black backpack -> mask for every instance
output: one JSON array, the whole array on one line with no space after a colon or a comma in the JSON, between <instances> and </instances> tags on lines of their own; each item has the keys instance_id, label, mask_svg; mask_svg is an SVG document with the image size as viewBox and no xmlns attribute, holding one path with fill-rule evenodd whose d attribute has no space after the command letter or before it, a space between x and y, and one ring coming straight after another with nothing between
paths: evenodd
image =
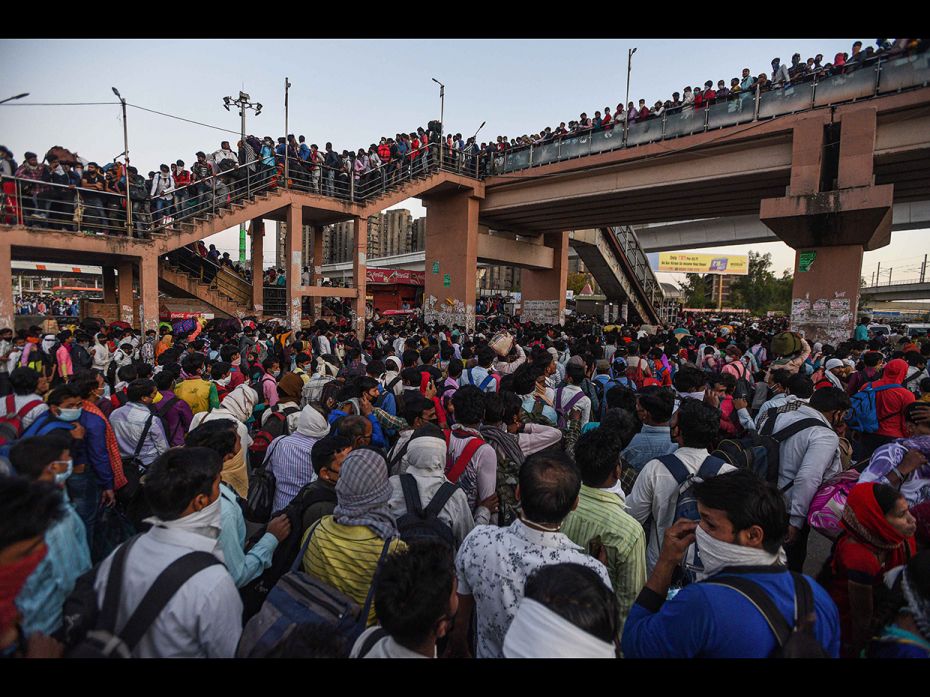
<instances>
[{"instance_id":1,"label":"black backpack","mask_svg":"<svg viewBox=\"0 0 930 697\"><path fill-rule=\"evenodd\" d=\"M198 572L222 562L211 553L199 551L186 554L177 559L162 571L148 590L124 626L118 632L116 628L121 591L128 552L140 537L136 536L121 546L114 555L108 575L103 604L99 611L93 586L98 572L96 567L79 579L74 591L65 604L65 626L86 628L86 633L79 634L72 631L68 639L76 642L68 653L68 658L131 658L133 650L180 588Z\"/></svg>"},{"instance_id":2,"label":"black backpack","mask_svg":"<svg viewBox=\"0 0 930 697\"><path fill-rule=\"evenodd\" d=\"M268 463L275 448L268 449L268 443L265 444L265 450L260 450L262 458L255 457L254 460L252 455L260 451L253 450L255 443L250 448L250 462L252 469L249 479L247 502L247 509L244 513L245 518L252 522L264 524L270 521L276 489L276 477L268 468ZM256 443L264 432L256 434Z\"/></svg>"},{"instance_id":3,"label":"black backpack","mask_svg":"<svg viewBox=\"0 0 930 697\"><path fill-rule=\"evenodd\" d=\"M155 417L154 413L148 417L141 436L137 442L133 454L121 454L123 473L127 481L126 485L120 488L117 494L119 502L134 525L139 526L142 520L151 514L148 506L144 499L142 488L142 478L145 474L146 468L139 456L142 447L148 435Z\"/></svg>"},{"instance_id":4,"label":"black backpack","mask_svg":"<svg viewBox=\"0 0 930 697\"><path fill-rule=\"evenodd\" d=\"M450 526L438 519L438 515L456 490L458 486L447 481L443 484L423 510L416 480L411 474L405 473L400 476L406 507L406 513L397 519L397 528L402 540L409 544L419 540L439 540L449 545L450 549L455 549L455 540Z\"/></svg>"},{"instance_id":5,"label":"black backpack","mask_svg":"<svg viewBox=\"0 0 930 697\"><path fill-rule=\"evenodd\" d=\"M816 616L813 592L809 583L800 573L790 572L794 583L795 609L794 627L790 626L770 596L756 583L740 576L729 576L717 577L707 583L725 586L737 591L753 604L763 616L776 637L778 645L769 658L827 658L831 657L819 642L814 633Z\"/></svg>"},{"instance_id":6,"label":"black backpack","mask_svg":"<svg viewBox=\"0 0 930 697\"><path fill-rule=\"evenodd\" d=\"M169 432L167 417L167 413L174 404L181 400L176 396L167 400L163 400L157 407L152 407L153 413L159 418L162 423L165 434L170 447L177 430L181 424L180 419L177 423L173 432Z\"/></svg>"},{"instance_id":7,"label":"black backpack","mask_svg":"<svg viewBox=\"0 0 930 697\"><path fill-rule=\"evenodd\" d=\"M310 506L328 500L326 492L318 487L311 488L313 483L304 486L287 506L281 512L288 517L291 527L291 534L279 543L273 554L271 565L257 578L239 590L243 603L243 624L259 611L268 594L282 576L291 569L301 548L301 542L306 529L303 524L304 514Z\"/></svg>"},{"instance_id":8,"label":"black backpack","mask_svg":"<svg viewBox=\"0 0 930 697\"><path fill-rule=\"evenodd\" d=\"M775 417L780 407L773 407L767 411L768 417L760 431L750 430L740 439L723 439L711 454L739 469L747 469L763 479L777 486L780 468L780 446L789 438L809 428L818 427L830 428L824 422L813 417L802 419L774 433ZM787 491L793 484L793 480L783 488L782 492Z\"/></svg>"},{"instance_id":9,"label":"black backpack","mask_svg":"<svg viewBox=\"0 0 930 697\"><path fill-rule=\"evenodd\" d=\"M272 440L280 436L290 435L290 431L287 417L300 411L300 407L291 407L281 410L277 404L269 409L270 415L261 430L269 434Z\"/></svg>"}]
</instances>

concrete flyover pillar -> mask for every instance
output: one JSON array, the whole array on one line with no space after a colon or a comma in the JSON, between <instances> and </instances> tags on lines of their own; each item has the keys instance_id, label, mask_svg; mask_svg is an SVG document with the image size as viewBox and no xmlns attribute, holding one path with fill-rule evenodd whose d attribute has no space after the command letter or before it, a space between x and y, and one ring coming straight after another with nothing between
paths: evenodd
<instances>
[{"instance_id":1,"label":"concrete flyover pillar","mask_svg":"<svg viewBox=\"0 0 930 697\"><path fill-rule=\"evenodd\" d=\"M264 221L260 219L253 219L250 226L251 250L252 296L252 309L260 321L263 311L263 251Z\"/></svg>"},{"instance_id":2,"label":"concrete flyover pillar","mask_svg":"<svg viewBox=\"0 0 930 697\"><path fill-rule=\"evenodd\" d=\"M431 197L423 201L427 209L425 239L425 287L423 307L425 322L435 321L448 326L455 324L464 326L469 330L474 329L475 315L479 199L469 191L447 195Z\"/></svg>"},{"instance_id":3,"label":"concrete flyover pillar","mask_svg":"<svg viewBox=\"0 0 930 697\"><path fill-rule=\"evenodd\" d=\"M114 266L102 266L103 286L103 302L106 304L117 305L117 294L115 270Z\"/></svg>"},{"instance_id":4,"label":"concrete flyover pillar","mask_svg":"<svg viewBox=\"0 0 930 697\"><path fill-rule=\"evenodd\" d=\"M564 324L565 300L568 266L568 236L565 232L544 234L542 243L553 249L553 268L544 270L521 269L522 316L525 320L550 324Z\"/></svg>"},{"instance_id":5,"label":"concrete flyover pillar","mask_svg":"<svg viewBox=\"0 0 930 697\"><path fill-rule=\"evenodd\" d=\"M117 315L120 320L134 326L133 275L134 263L132 259L122 259L117 263L118 283L118 303L119 309Z\"/></svg>"},{"instance_id":6,"label":"concrete flyover pillar","mask_svg":"<svg viewBox=\"0 0 930 697\"><path fill-rule=\"evenodd\" d=\"M145 254L140 260L139 266L140 288L140 325L143 332L150 330L157 330L159 322L159 303L158 286L159 272L158 255L153 251Z\"/></svg>"},{"instance_id":7,"label":"concrete flyover pillar","mask_svg":"<svg viewBox=\"0 0 930 697\"><path fill-rule=\"evenodd\" d=\"M359 338L364 338L366 326L367 268L367 255L368 221L367 217L355 217L354 222L354 238L355 253L353 259L353 285L357 292L354 304L354 327Z\"/></svg>"},{"instance_id":8,"label":"concrete flyover pillar","mask_svg":"<svg viewBox=\"0 0 930 697\"><path fill-rule=\"evenodd\" d=\"M8 242L0 242L0 328L6 328L15 329L14 323L15 309L13 290L11 246Z\"/></svg>"},{"instance_id":9,"label":"concrete flyover pillar","mask_svg":"<svg viewBox=\"0 0 930 697\"><path fill-rule=\"evenodd\" d=\"M312 250L311 285L316 286L321 286L323 278L322 267L324 263L323 254L323 248L324 226L320 225L313 225ZM322 299L313 295L310 300L311 315L315 321L322 318Z\"/></svg>"},{"instance_id":10,"label":"concrete flyover pillar","mask_svg":"<svg viewBox=\"0 0 930 697\"><path fill-rule=\"evenodd\" d=\"M302 268L301 259L302 205L291 203L287 210L286 244L284 251L284 263L287 285L287 320L291 330L295 332L300 330L302 314L301 273Z\"/></svg>"},{"instance_id":11,"label":"concrete flyover pillar","mask_svg":"<svg viewBox=\"0 0 930 697\"><path fill-rule=\"evenodd\" d=\"M794 128L791 181L787 197L761 200L760 219L796 252L791 314L792 329L803 330L809 340L835 344L852 336L856 321L863 253L890 244L894 185L874 185L873 171L876 125L876 109L866 105L859 109L844 113L839 124L838 158L820 156L827 146L836 147L835 125L831 126L831 143L827 144L823 125L803 120ZM822 190L823 186L835 186L833 190Z\"/></svg>"}]
</instances>

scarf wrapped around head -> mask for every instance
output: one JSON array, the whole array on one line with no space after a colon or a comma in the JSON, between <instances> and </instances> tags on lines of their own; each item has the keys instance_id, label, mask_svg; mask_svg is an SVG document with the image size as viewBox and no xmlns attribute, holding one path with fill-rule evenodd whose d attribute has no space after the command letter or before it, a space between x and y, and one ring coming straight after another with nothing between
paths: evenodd
<instances>
[{"instance_id":1,"label":"scarf wrapped around head","mask_svg":"<svg viewBox=\"0 0 930 697\"><path fill-rule=\"evenodd\" d=\"M282 401L286 401L299 403L301 398L302 390L304 384L300 376L292 372L287 372L279 381L277 387L278 393Z\"/></svg>"},{"instance_id":2,"label":"scarf wrapped around head","mask_svg":"<svg viewBox=\"0 0 930 697\"><path fill-rule=\"evenodd\" d=\"M388 479L387 467L384 458L374 450L362 449L351 452L343 463L336 486L337 502L334 512L335 522L345 525L367 526L385 540L398 536L395 519L388 505L392 492L392 487Z\"/></svg>"},{"instance_id":3,"label":"scarf wrapped around head","mask_svg":"<svg viewBox=\"0 0 930 697\"><path fill-rule=\"evenodd\" d=\"M504 639L503 650L505 658L617 658L615 646L583 630L537 601L523 597Z\"/></svg>"},{"instance_id":4,"label":"scarf wrapped around head","mask_svg":"<svg viewBox=\"0 0 930 697\"><path fill-rule=\"evenodd\" d=\"M330 428L324 416L311 405L307 405L302 409L298 418L297 433L310 437L319 438L325 437L329 432Z\"/></svg>"},{"instance_id":5,"label":"scarf wrapped around head","mask_svg":"<svg viewBox=\"0 0 930 697\"><path fill-rule=\"evenodd\" d=\"M246 499L248 495L249 482L247 468L245 462L245 453L246 449L244 445L232 458L223 462L221 474L221 480L231 486L240 497Z\"/></svg>"},{"instance_id":6,"label":"scarf wrapped around head","mask_svg":"<svg viewBox=\"0 0 930 697\"><path fill-rule=\"evenodd\" d=\"M447 452L447 446L440 429L436 427L428 428L424 427L414 432L409 442L404 458L409 467L419 471L423 474L437 472L444 475Z\"/></svg>"},{"instance_id":7,"label":"scarf wrapped around head","mask_svg":"<svg viewBox=\"0 0 930 697\"><path fill-rule=\"evenodd\" d=\"M234 417L244 424L251 417L255 406L258 401L258 396L254 389L242 383L229 393L223 400L221 404L222 408L231 413Z\"/></svg>"},{"instance_id":8,"label":"scarf wrapped around head","mask_svg":"<svg viewBox=\"0 0 930 697\"><path fill-rule=\"evenodd\" d=\"M888 569L906 563L907 559L905 545L910 546L913 552L914 542L913 538L906 538L888 523L883 512L874 495L875 483L861 483L854 486L849 495L842 519L842 526L853 537L880 550L891 552Z\"/></svg>"}]
</instances>

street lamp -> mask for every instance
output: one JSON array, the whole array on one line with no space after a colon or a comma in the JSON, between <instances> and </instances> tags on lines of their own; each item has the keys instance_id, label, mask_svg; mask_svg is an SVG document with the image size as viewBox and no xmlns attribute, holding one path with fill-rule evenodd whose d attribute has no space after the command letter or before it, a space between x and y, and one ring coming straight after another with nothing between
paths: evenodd
<instances>
[{"instance_id":1,"label":"street lamp","mask_svg":"<svg viewBox=\"0 0 930 697\"><path fill-rule=\"evenodd\" d=\"M442 139L444 132L444 84L435 78L431 80L440 86L440 98L441 104L440 123L439 146L439 166L442 170L443 149L442 144Z\"/></svg>"},{"instance_id":2,"label":"street lamp","mask_svg":"<svg viewBox=\"0 0 930 697\"><path fill-rule=\"evenodd\" d=\"M127 226L128 237L133 238L132 221L132 203L129 196L129 173L128 169L129 163L128 131L127 118L127 103L116 87L110 88L120 101L122 110L122 114L124 137L124 152L123 152L125 168L126 204Z\"/></svg>"},{"instance_id":3,"label":"street lamp","mask_svg":"<svg viewBox=\"0 0 930 697\"><path fill-rule=\"evenodd\" d=\"M230 103L239 108L239 114L241 118L241 140L243 147L243 153L241 159L245 159L244 149L246 136L246 109L253 109L257 117L261 112L262 106L259 102L254 104L250 102L250 96L244 92L240 91L238 98L235 98L227 96L223 98L224 107L228 112ZM244 223L240 227L239 252L239 260L243 265L245 262L246 232ZM242 161L240 164L249 164Z\"/></svg>"},{"instance_id":4,"label":"street lamp","mask_svg":"<svg viewBox=\"0 0 930 697\"><path fill-rule=\"evenodd\" d=\"M631 63L632 55L636 52L637 48L628 49L628 66L626 86L626 96L624 106L626 110L625 115L625 120L623 138L623 144L625 145L627 141L627 135L629 119L629 92L631 69Z\"/></svg>"},{"instance_id":5,"label":"street lamp","mask_svg":"<svg viewBox=\"0 0 930 697\"><path fill-rule=\"evenodd\" d=\"M31 93L21 93L23 94L16 95L0 101L0 104L2 104L10 101L19 99L27 97Z\"/></svg>"}]
</instances>

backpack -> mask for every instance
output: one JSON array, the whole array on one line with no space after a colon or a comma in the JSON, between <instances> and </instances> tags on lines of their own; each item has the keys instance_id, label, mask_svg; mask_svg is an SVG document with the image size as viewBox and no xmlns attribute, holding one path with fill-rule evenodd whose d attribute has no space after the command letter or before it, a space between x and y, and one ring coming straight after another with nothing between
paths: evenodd
<instances>
[{"instance_id":1,"label":"backpack","mask_svg":"<svg viewBox=\"0 0 930 697\"><path fill-rule=\"evenodd\" d=\"M495 379L493 373L489 373L482 381L479 386L477 385L482 392L485 392L487 388L491 383ZM467 370L468 380L469 384L476 385L475 381L474 383L473 372L474 368L470 368Z\"/></svg>"},{"instance_id":2,"label":"backpack","mask_svg":"<svg viewBox=\"0 0 930 697\"><path fill-rule=\"evenodd\" d=\"M75 370L83 370L91 368L93 364L93 360L88 351L82 346L76 343L72 345L71 355Z\"/></svg>"},{"instance_id":3,"label":"backpack","mask_svg":"<svg viewBox=\"0 0 930 697\"><path fill-rule=\"evenodd\" d=\"M71 628L75 624L88 629L84 635L69 634L76 643L68 653L67 658L131 658L134 649L179 589L197 573L222 562L211 553L200 551L187 553L168 565L158 576L123 627L117 632L116 626L122 585L128 552L139 538L139 535L124 544L116 551L109 570L103 603L98 613L96 597L93 586L98 571L96 567L82 576L65 605L65 626ZM81 596L74 596L80 590Z\"/></svg>"},{"instance_id":4,"label":"backpack","mask_svg":"<svg viewBox=\"0 0 930 697\"><path fill-rule=\"evenodd\" d=\"M288 417L292 414L296 413L301 410L297 407L288 407L283 410L279 409L278 404L268 410L270 415L260 431L268 435L268 442L277 437L290 435L290 430L288 424Z\"/></svg>"},{"instance_id":5,"label":"backpack","mask_svg":"<svg viewBox=\"0 0 930 697\"><path fill-rule=\"evenodd\" d=\"M749 370L741 360L736 360L733 365L739 364L741 369L740 376L736 380L736 386L733 395L734 399L742 399L751 400L754 394L754 390L747 377Z\"/></svg>"},{"instance_id":6,"label":"backpack","mask_svg":"<svg viewBox=\"0 0 930 697\"><path fill-rule=\"evenodd\" d=\"M773 407L768 410L766 422L760 431L748 430L745 435L737 439L723 439L711 454L739 469L747 469L763 479L777 486L780 467L780 446L789 438L809 428L816 427L830 428L824 422L813 417L802 419L774 433L775 417L780 407ZM782 492L787 491L793 484L793 480L783 488Z\"/></svg>"},{"instance_id":7,"label":"backpack","mask_svg":"<svg viewBox=\"0 0 930 697\"><path fill-rule=\"evenodd\" d=\"M838 474L822 484L812 499L808 510L807 519L811 528L831 539L835 540L843 530L841 523L843 514L849 494L858 482L862 471L868 466L870 459L865 459L860 463Z\"/></svg>"},{"instance_id":8,"label":"backpack","mask_svg":"<svg viewBox=\"0 0 930 697\"><path fill-rule=\"evenodd\" d=\"M794 584L794 596L795 616L793 629L788 623L781 612L769 596L757 583L739 576L730 576L718 577L708 583L729 587L743 595L763 616L776 637L778 645L769 657L774 658L831 658L815 637L813 629L816 622L816 616L813 591L808 582L801 574L791 571Z\"/></svg>"},{"instance_id":9,"label":"backpack","mask_svg":"<svg viewBox=\"0 0 930 697\"><path fill-rule=\"evenodd\" d=\"M451 448L447 453L447 460L445 469L445 473L448 480L454 484L457 483L472 457L479 448L487 443L481 437L469 435L461 436L453 432L456 437L465 437L470 438L463 451L453 462L451 452Z\"/></svg>"},{"instance_id":10,"label":"backpack","mask_svg":"<svg viewBox=\"0 0 930 697\"><path fill-rule=\"evenodd\" d=\"M259 611L268 594L282 576L290 570L301 548L301 541L306 530L302 524L306 510L311 506L325 500L323 491L318 488L311 489L311 484L306 484L281 512L287 516L291 524L291 532L288 537L281 541L275 549L272 557L271 564L260 576L239 590L243 603L243 617L246 622Z\"/></svg>"},{"instance_id":11,"label":"backpack","mask_svg":"<svg viewBox=\"0 0 930 697\"><path fill-rule=\"evenodd\" d=\"M5 405L6 409L5 415L0 418L0 445L4 445L11 444L21 437L23 430L22 421L32 410L44 402L40 399L32 400L17 411L15 408L15 395L11 394L6 397Z\"/></svg>"},{"instance_id":12,"label":"backpack","mask_svg":"<svg viewBox=\"0 0 930 697\"><path fill-rule=\"evenodd\" d=\"M645 359L641 357L637 357L638 359L637 365L634 367L627 366L625 373L628 380L632 381L637 389L642 389L646 384L642 366Z\"/></svg>"},{"instance_id":13,"label":"backpack","mask_svg":"<svg viewBox=\"0 0 930 697\"><path fill-rule=\"evenodd\" d=\"M596 377L590 381L593 383L596 395L599 401L599 415L598 422L603 421L607 411L607 393L613 388L617 386L624 386L621 380L611 379L604 381L597 380Z\"/></svg>"},{"instance_id":14,"label":"backpack","mask_svg":"<svg viewBox=\"0 0 930 697\"><path fill-rule=\"evenodd\" d=\"M269 521L272 511L276 489L276 478L266 463L270 461L274 448L268 449L271 441L266 431L261 431L254 436L253 444L249 448L250 454L249 458L253 468L249 481L247 501L248 511L244 513L245 517L252 522L265 524Z\"/></svg>"},{"instance_id":15,"label":"backpack","mask_svg":"<svg viewBox=\"0 0 930 697\"><path fill-rule=\"evenodd\" d=\"M563 406L561 402L561 398L565 387L559 387L556 391L556 396L554 408L558 416L558 427L562 429L566 428L568 424L568 416L575 405L585 395L580 390Z\"/></svg>"},{"instance_id":16,"label":"backpack","mask_svg":"<svg viewBox=\"0 0 930 697\"><path fill-rule=\"evenodd\" d=\"M364 606L360 607L353 599L313 576L299 569L315 529L311 529L289 571L271 589L258 614L251 618L244 627L236 653L237 658L265 658L300 625L328 626L344 639L344 651L346 657L358 637L365 630L380 571L392 540L385 541Z\"/></svg>"},{"instance_id":17,"label":"backpack","mask_svg":"<svg viewBox=\"0 0 930 697\"><path fill-rule=\"evenodd\" d=\"M397 528L403 541L410 544L416 541L431 540L438 540L448 545L450 549L455 550L455 540L450 525L438 519L438 515L457 489L456 485L449 482L444 482L425 508L423 508L416 480L412 474L406 473L399 476L402 487L406 508L406 512L397 519Z\"/></svg>"},{"instance_id":18,"label":"backpack","mask_svg":"<svg viewBox=\"0 0 930 697\"><path fill-rule=\"evenodd\" d=\"M851 429L865 433L874 433L878 431L880 426L877 410L876 394L885 390L902 386L897 384L891 384L873 387L873 382L869 382L850 398L851 406L846 417L847 426Z\"/></svg>"},{"instance_id":19,"label":"backpack","mask_svg":"<svg viewBox=\"0 0 930 697\"><path fill-rule=\"evenodd\" d=\"M707 456L695 474L691 474L678 457L674 453L657 458L675 479L678 485L678 492L673 520L684 518L698 522L700 518L697 507L697 500L693 493L693 484L695 479L703 481L716 476L725 461L712 455Z\"/></svg>"},{"instance_id":20,"label":"backpack","mask_svg":"<svg viewBox=\"0 0 930 697\"><path fill-rule=\"evenodd\" d=\"M140 437L131 455L121 454L123 472L127 480L126 485L120 488L119 493L121 502L126 509L133 523L136 524L149 515L142 515L141 509L136 511L136 504L141 502L144 498L141 489L141 480L147 468L139 458L139 454L151 428L156 414L152 413L147 419ZM146 505L141 507L147 509Z\"/></svg>"},{"instance_id":21,"label":"backpack","mask_svg":"<svg viewBox=\"0 0 930 697\"><path fill-rule=\"evenodd\" d=\"M156 408L154 406L152 411L161 421L170 447L178 428L181 424L180 419L175 427L174 431L169 433L167 418L167 414L170 408L181 399L175 396L165 401Z\"/></svg>"}]
</instances>

